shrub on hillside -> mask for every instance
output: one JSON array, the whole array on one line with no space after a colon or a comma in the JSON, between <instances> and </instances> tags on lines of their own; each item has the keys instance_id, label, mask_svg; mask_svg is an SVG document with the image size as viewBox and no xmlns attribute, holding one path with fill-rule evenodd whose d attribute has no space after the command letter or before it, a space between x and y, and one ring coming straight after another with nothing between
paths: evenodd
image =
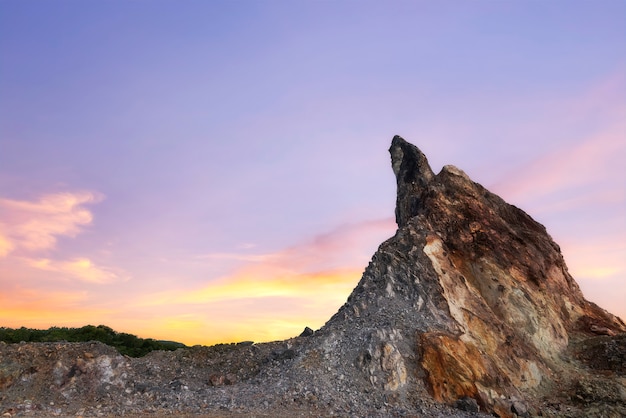
<instances>
[{"instance_id":1,"label":"shrub on hillside","mask_svg":"<svg viewBox=\"0 0 626 418\"><path fill-rule=\"evenodd\" d=\"M134 357L141 357L152 351L159 350L163 350L172 351L186 346L180 343L167 341L158 341L150 338L146 339L140 338L132 334L115 332L112 328L102 325L96 326L88 325L80 328L52 327L46 330L33 329L22 327L17 329L0 327L0 340L9 343L32 342L56 342L61 341L76 342L98 341L115 348L122 354Z\"/></svg>"}]
</instances>

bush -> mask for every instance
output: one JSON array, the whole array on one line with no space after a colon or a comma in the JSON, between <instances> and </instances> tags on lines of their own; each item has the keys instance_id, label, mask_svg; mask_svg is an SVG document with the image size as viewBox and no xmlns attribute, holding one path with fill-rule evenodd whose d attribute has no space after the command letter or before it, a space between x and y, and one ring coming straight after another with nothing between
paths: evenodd
<instances>
[{"instance_id":1,"label":"bush","mask_svg":"<svg viewBox=\"0 0 626 418\"><path fill-rule=\"evenodd\" d=\"M144 339L128 333L118 333L111 328L103 325L94 326L88 325L80 328L52 327L46 330L31 329L23 327L16 329L0 327L0 340L8 343L31 342L56 342L60 341L77 342L98 341L115 348L122 354L134 357L141 357L152 351L159 350L163 350L172 351L186 346L184 344L170 341L158 341L150 338Z\"/></svg>"}]
</instances>

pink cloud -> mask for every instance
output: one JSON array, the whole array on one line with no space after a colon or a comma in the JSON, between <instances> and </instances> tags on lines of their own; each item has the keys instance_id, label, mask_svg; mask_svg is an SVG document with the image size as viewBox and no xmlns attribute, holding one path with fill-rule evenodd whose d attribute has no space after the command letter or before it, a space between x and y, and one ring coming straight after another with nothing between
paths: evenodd
<instances>
[{"instance_id":1,"label":"pink cloud","mask_svg":"<svg viewBox=\"0 0 626 418\"><path fill-rule=\"evenodd\" d=\"M328 233L318 235L309 240L279 252L270 262L301 272L313 272L326 269L335 268L359 266L363 269L381 242L393 235L397 227L393 218L382 219L343 224Z\"/></svg>"},{"instance_id":2,"label":"pink cloud","mask_svg":"<svg viewBox=\"0 0 626 418\"><path fill-rule=\"evenodd\" d=\"M508 178L493 185L492 189L506 198L515 201L531 202L553 196L559 192L575 189L579 192L586 189L593 193L597 193L593 186L606 187L608 181L617 176L623 176L623 160L626 153L626 124L622 122L601 132L586 138L574 146L568 145L540 157L517 170ZM611 199L619 198L622 202L624 197L623 189L611 191ZM608 184L615 185L615 181Z\"/></svg>"},{"instance_id":3,"label":"pink cloud","mask_svg":"<svg viewBox=\"0 0 626 418\"><path fill-rule=\"evenodd\" d=\"M542 155L512 171L510 175L489 188L507 200L521 207L534 217L539 217L561 247L570 272L579 283L585 294L601 306L623 317L625 313L623 305L615 302L619 299L623 300L626 290L624 279L626 275L626 177L624 173L624 162L626 158L626 104L623 93L626 82L622 71L597 84L588 94L567 105L569 119L568 123L581 129L573 129L569 141L552 144L550 152Z\"/></svg>"},{"instance_id":4,"label":"pink cloud","mask_svg":"<svg viewBox=\"0 0 626 418\"><path fill-rule=\"evenodd\" d=\"M157 292L147 293L146 286L131 281L123 294L109 284L127 278L123 272L95 263L90 257L76 256L64 258L37 255L45 250L21 249L21 257L15 251L0 260L0 267L6 271L2 278L4 287L0 302L0 319L5 325L46 327L53 325L78 326L87 323L103 323L123 331L150 337L173 338L190 344L201 343L205 344L246 339L261 341L290 337L302 331L304 326L319 327L343 304L359 280L364 268L380 242L392 235L396 227L392 218L346 224L293 246L273 252L254 253L255 245L242 246L238 252L209 254L193 258L191 263L226 263L230 265L230 273L201 285L190 288L192 282L183 277L162 281ZM91 285L98 285L101 291L94 293ZM79 232L86 225L74 223ZM46 248L45 252L53 252L55 246ZM74 205L67 205L68 212Z\"/></svg>"},{"instance_id":5,"label":"pink cloud","mask_svg":"<svg viewBox=\"0 0 626 418\"><path fill-rule=\"evenodd\" d=\"M89 192L65 192L48 194L31 201L0 198L0 262L6 270L2 281L24 282L28 276L34 282L42 278L36 271L46 271L46 281L54 280L61 281L76 280L88 283L103 284L125 279L125 275L120 271L101 266L88 257L76 256L66 259L56 256L50 257L49 253L55 253L59 237L75 237L93 222L93 214L85 205L98 203L104 198L101 194Z\"/></svg>"},{"instance_id":6,"label":"pink cloud","mask_svg":"<svg viewBox=\"0 0 626 418\"><path fill-rule=\"evenodd\" d=\"M328 233L320 234L293 246L270 253L252 253L247 250L255 247L247 247L238 252L204 254L196 258L208 260L212 262L229 261L238 261L236 269L257 269L261 266L266 267L271 267L277 271L288 271L295 274L339 268L351 268L355 266L365 266L376 249L377 245L393 234L396 228L395 222L392 218L342 224Z\"/></svg>"},{"instance_id":7,"label":"pink cloud","mask_svg":"<svg viewBox=\"0 0 626 418\"><path fill-rule=\"evenodd\" d=\"M291 337L302 330L305 326L318 327L328 320L345 301L358 282L367 263L375 251L377 245L394 233L396 226L393 219L383 219L341 225L328 233L316 236L299 244L276 252L263 254L249 254L244 250L240 253L215 253L202 256L206 260L218 262L223 260L240 262L231 273L198 287L182 289L173 288L142 296L133 309L139 309L144 312L157 311L169 314L142 323L142 327L154 328L154 321L161 323L172 334L183 328L203 330L204 342L232 341L243 338L259 341ZM170 319L176 318L177 329L166 324L165 316ZM222 326L221 321L215 321L215 317L228 318L227 326ZM187 334L182 340L190 342L191 334Z\"/></svg>"},{"instance_id":8,"label":"pink cloud","mask_svg":"<svg viewBox=\"0 0 626 418\"><path fill-rule=\"evenodd\" d=\"M10 239L4 235L7 234L0 231L0 258L7 256L10 252L12 252L15 247L13 243L9 240Z\"/></svg>"},{"instance_id":9,"label":"pink cloud","mask_svg":"<svg viewBox=\"0 0 626 418\"><path fill-rule=\"evenodd\" d=\"M78 192L74 193L66 192L45 195L35 201L29 201L0 198L0 256L5 256L14 251L34 252L54 248L58 238L63 236L74 237L80 233L84 227L92 224L93 214L83 205L96 203L103 199L99 194L88 192Z\"/></svg>"}]
</instances>

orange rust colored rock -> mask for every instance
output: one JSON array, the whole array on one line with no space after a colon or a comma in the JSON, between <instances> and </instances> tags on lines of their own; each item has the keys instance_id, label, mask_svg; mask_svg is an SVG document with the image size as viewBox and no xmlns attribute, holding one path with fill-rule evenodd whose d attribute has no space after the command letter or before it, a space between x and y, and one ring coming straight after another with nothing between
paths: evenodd
<instances>
[{"instance_id":1,"label":"orange rust colored rock","mask_svg":"<svg viewBox=\"0 0 626 418\"><path fill-rule=\"evenodd\" d=\"M420 335L420 345L422 352L422 364L428 375L427 379L434 398L438 401L449 403L463 397L470 397L479 400L477 388L475 382L483 380L487 372L481 354L474 345L468 344L450 336L442 334L425 333Z\"/></svg>"},{"instance_id":2,"label":"orange rust colored rock","mask_svg":"<svg viewBox=\"0 0 626 418\"><path fill-rule=\"evenodd\" d=\"M490 388L503 386L503 382L497 382L498 376L502 376L502 371L491 361L483 355L475 345L469 342L465 342L453 336L445 334L428 332L419 335L421 352L421 365L427 373L427 382L433 398L438 401L452 404L457 400L464 397L475 398L483 412L496 412L501 417L513 417L511 411L497 399L493 399L492 394L487 392ZM504 387L508 386L504 382Z\"/></svg>"}]
</instances>

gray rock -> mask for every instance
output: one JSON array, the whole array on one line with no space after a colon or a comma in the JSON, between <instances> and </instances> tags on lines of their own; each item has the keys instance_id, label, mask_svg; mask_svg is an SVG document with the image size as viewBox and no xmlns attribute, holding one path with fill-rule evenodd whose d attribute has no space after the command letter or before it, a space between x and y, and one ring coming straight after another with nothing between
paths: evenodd
<instances>
[{"instance_id":1,"label":"gray rock","mask_svg":"<svg viewBox=\"0 0 626 418\"><path fill-rule=\"evenodd\" d=\"M480 409L478 404L476 400L472 398L468 397L464 397L459 399L455 402L455 407L463 411L474 412L479 412Z\"/></svg>"},{"instance_id":2,"label":"gray rock","mask_svg":"<svg viewBox=\"0 0 626 418\"><path fill-rule=\"evenodd\" d=\"M310 328L307 326L300 335L300 337L308 337L313 335L314 333L314 331Z\"/></svg>"},{"instance_id":3,"label":"gray rock","mask_svg":"<svg viewBox=\"0 0 626 418\"><path fill-rule=\"evenodd\" d=\"M622 366L626 348L623 337L626 327L623 322L585 299L566 266L559 248L540 223L476 183L456 167L446 166L435 175L422 151L397 136L392 141L390 152L397 185L396 234L380 245L345 305L317 332L306 327L301 338L262 344L245 343L186 348L171 352L153 352L144 357L130 359L99 343L0 344L0 414L49 416L54 415L116 416L127 415L208 415L224 413L247 416L426 416L430 417L529 416L531 411L540 411L545 416L578 417L625 414L626 389Z\"/></svg>"}]
</instances>

